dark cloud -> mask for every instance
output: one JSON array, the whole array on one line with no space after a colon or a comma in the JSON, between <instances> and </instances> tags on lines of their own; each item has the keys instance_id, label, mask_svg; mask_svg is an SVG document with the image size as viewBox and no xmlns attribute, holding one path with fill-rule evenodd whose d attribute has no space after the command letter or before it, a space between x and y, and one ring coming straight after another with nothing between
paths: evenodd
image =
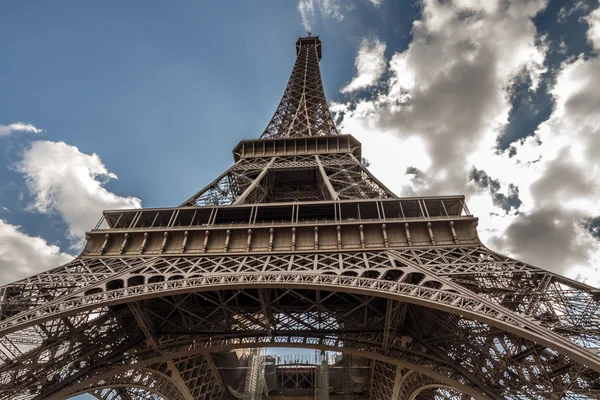
<instances>
[{"instance_id":1,"label":"dark cloud","mask_svg":"<svg viewBox=\"0 0 600 400\"><path fill-rule=\"evenodd\" d=\"M593 285L600 285L594 261L600 253L600 218L595 200L599 195L598 172L600 168L600 88L598 71L600 66L600 59L581 56L564 65L553 92L556 99L555 114L540 127L539 134L544 138L543 143L538 142L541 151L546 149L537 178L529 185L532 209L528 212L520 212L502 233L491 239L492 245L501 247L503 251L523 260L559 273L572 275L575 270L587 269L577 275L577 280L584 280ZM541 162L539 158L526 164Z\"/></svg>"},{"instance_id":2,"label":"dark cloud","mask_svg":"<svg viewBox=\"0 0 600 400\"><path fill-rule=\"evenodd\" d=\"M501 184L499 180L493 179L483 170L479 170L473 167L469 174L469 180L474 182L484 189L489 189L493 202L493 204L499 207L507 213L513 210L517 211L522 204L522 202L519 197L519 191L518 187L511 183L508 185L507 194L500 192L501 188Z\"/></svg>"},{"instance_id":3,"label":"dark cloud","mask_svg":"<svg viewBox=\"0 0 600 400\"><path fill-rule=\"evenodd\" d=\"M491 190L499 191L500 187L500 182L489 177L489 175L483 170L479 170L473 167L469 175L469 180L473 181L477 183L484 188L491 188Z\"/></svg>"},{"instance_id":4,"label":"dark cloud","mask_svg":"<svg viewBox=\"0 0 600 400\"><path fill-rule=\"evenodd\" d=\"M378 118L376 123L382 130L394 132L403 139L416 135L423 139L430 163L421 176L420 185L415 179L411 194L432 195L464 193L467 181L468 167L464 156L474 152L483 142L496 137L500 128L493 118L504 114L506 109L506 86L515 74L527 66L529 73L536 75L540 66L523 55L530 54L537 60L541 60L541 55L533 44L536 33L531 18L544 5L542 1L512 1L505 6L492 9L477 5L460 5L453 2L425 2L422 19L412 27L413 40L407 50L392 57L389 69L392 76L388 81L389 90L373 103Z\"/></svg>"},{"instance_id":5,"label":"dark cloud","mask_svg":"<svg viewBox=\"0 0 600 400\"><path fill-rule=\"evenodd\" d=\"M600 240L600 216L596 216L598 217L590 218L586 218L584 221L584 226L587 231L595 238L599 240Z\"/></svg>"},{"instance_id":6,"label":"dark cloud","mask_svg":"<svg viewBox=\"0 0 600 400\"><path fill-rule=\"evenodd\" d=\"M332 112L332 115L337 126L340 126L342 123L344 119L346 113L344 111L340 111L338 112Z\"/></svg>"},{"instance_id":7,"label":"dark cloud","mask_svg":"<svg viewBox=\"0 0 600 400\"><path fill-rule=\"evenodd\" d=\"M518 210L522 203L519 197L519 191L518 187L511 183L509 183L507 191L508 191L508 195L501 193L497 193L493 194L494 204L498 206L508 213L511 209Z\"/></svg>"},{"instance_id":8,"label":"dark cloud","mask_svg":"<svg viewBox=\"0 0 600 400\"><path fill-rule=\"evenodd\" d=\"M405 175L412 175L412 176L411 180L415 186L421 186L427 183L426 182L427 177L425 173L421 170L413 166L408 166L405 171ZM411 195L415 194L409 192L410 196Z\"/></svg>"},{"instance_id":9,"label":"dark cloud","mask_svg":"<svg viewBox=\"0 0 600 400\"><path fill-rule=\"evenodd\" d=\"M549 164L541 177L531 185L531 191L537 203L541 204L564 201L564 199L579 198L586 198L594 193L595 187L594 177L589 175L582 167L572 163L568 149L564 149L554 161Z\"/></svg>"},{"instance_id":10,"label":"dark cloud","mask_svg":"<svg viewBox=\"0 0 600 400\"><path fill-rule=\"evenodd\" d=\"M413 166L408 166L405 171L405 175L413 175L416 177L421 178L424 176L423 171Z\"/></svg>"},{"instance_id":11,"label":"dark cloud","mask_svg":"<svg viewBox=\"0 0 600 400\"><path fill-rule=\"evenodd\" d=\"M582 240L579 234L581 230L580 222L580 215L576 212L570 212L558 207L548 207L525 213L520 213L513 222L500 237L493 237L490 242L491 247L502 249L509 252L521 260L552 271L565 275L572 264L587 264L592 251L588 241Z\"/></svg>"},{"instance_id":12,"label":"dark cloud","mask_svg":"<svg viewBox=\"0 0 600 400\"><path fill-rule=\"evenodd\" d=\"M412 90L409 102L399 110L392 113L383 109L381 124L385 129L396 129L402 132L419 132L426 141L432 164L428 170L446 174L446 178L442 180L427 179L428 183L425 194L455 193L464 191L465 173L463 161L465 152L475 148L480 133L489 122L488 115L493 112L497 104L497 85L493 71L497 56L487 48L483 47L472 51L474 60L467 54L459 55L450 68L442 74L431 78L429 84Z\"/></svg>"}]
</instances>

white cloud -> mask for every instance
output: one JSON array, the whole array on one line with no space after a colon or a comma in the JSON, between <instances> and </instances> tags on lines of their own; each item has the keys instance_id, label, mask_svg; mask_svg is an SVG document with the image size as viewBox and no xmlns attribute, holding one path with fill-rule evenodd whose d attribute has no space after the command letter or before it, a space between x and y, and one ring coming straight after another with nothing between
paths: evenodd
<instances>
[{"instance_id":1,"label":"white cloud","mask_svg":"<svg viewBox=\"0 0 600 400\"><path fill-rule=\"evenodd\" d=\"M22 232L19 227L9 224L0 218L0 286L17 280L52 268L68 262L74 257L61 252L58 246L48 244L43 238L29 236Z\"/></svg>"},{"instance_id":2,"label":"white cloud","mask_svg":"<svg viewBox=\"0 0 600 400\"><path fill-rule=\"evenodd\" d=\"M589 27L587 34L588 39L596 50L600 50L600 7L593 11L592 11L586 19L588 23Z\"/></svg>"},{"instance_id":3,"label":"white cloud","mask_svg":"<svg viewBox=\"0 0 600 400\"><path fill-rule=\"evenodd\" d=\"M40 129L31 124L21 122L17 122L6 125L0 125L0 137L5 137L17 132L38 133L44 132Z\"/></svg>"},{"instance_id":4,"label":"white cloud","mask_svg":"<svg viewBox=\"0 0 600 400\"><path fill-rule=\"evenodd\" d=\"M383 0L369 0L374 6L379 7L383 2Z\"/></svg>"},{"instance_id":5,"label":"white cloud","mask_svg":"<svg viewBox=\"0 0 600 400\"><path fill-rule=\"evenodd\" d=\"M69 145L63 142L36 141L24 152L22 161L18 164L17 169L25 175L28 189L34 196L34 200L30 207L34 210L43 213L58 213L69 227L69 235L76 245L80 244L86 231L91 229L99 219L103 210L108 209L133 208L141 207L141 200L134 197L123 197L107 191L103 184L112 179L117 179L116 175L109 172L96 154L89 155L79 151L77 147Z\"/></svg>"},{"instance_id":6,"label":"white cloud","mask_svg":"<svg viewBox=\"0 0 600 400\"><path fill-rule=\"evenodd\" d=\"M315 10L314 0L300 0L298 4L297 8L301 15L302 23L306 31L311 31L312 29L311 27L314 22Z\"/></svg>"},{"instance_id":7,"label":"white cloud","mask_svg":"<svg viewBox=\"0 0 600 400\"><path fill-rule=\"evenodd\" d=\"M334 111L344 112L343 131L376 142L381 135L396 135L401 153L384 157L370 154L366 145L367 157L373 159L372 168L387 171L382 178L391 183L409 167L418 167L422 172L421 179L395 190L403 194L452 194L465 192L468 174L474 163L476 155L485 154L484 161L495 152L496 139L499 128L507 121L510 105L505 89L514 77L523 71L535 77L543 67L544 49L535 45L536 29L531 19L544 5L543 1L514 1L505 7L501 2L466 0L452 3L426 0L423 6L422 18L413 24L413 39L406 51L394 54L389 65L391 77L386 83L388 88L374 99L364 100L358 99L350 103L337 105ZM419 141L419 149L411 152L410 147Z\"/></svg>"},{"instance_id":8,"label":"white cloud","mask_svg":"<svg viewBox=\"0 0 600 400\"><path fill-rule=\"evenodd\" d=\"M338 21L343 21L344 17L341 10L340 0L320 0L319 5L320 5L320 9L324 15L334 18Z\"/></svg>"},{"instance_id":9,"label":"white cloud","mask_svg":"<svg viewBox=\"0 0 600 400\"><path fill-rule=\"evenodd\" d=\"M356 58L355 63L357 74L350 83L340 90L341 93L348 93L374 85L380 79L386 68L386 61L384 55L386 45L377 39L371 40L363 39Z\"/></svg>"},{"instance_id":10,"label":"white cloud","mask_svg":"<svg viewBox=\"0 0 600 400\"><path fill-rule=\"evenodd\" d=\"M341 5L340 0L299 0L297 7L297 9L300 13L303 25L306 31L310 32L315 21L316 12L317 8L324 16L333 18L339 22L345 19L342 10L343 7L347 10L353 9L352 3L344 7Z\"/></svg>"},{"instance_id":11,"label":"white cloud","mask_svg":"<svg viewBox=\"0 0 600 400\"><path fill-rule=\"evenodd\" d=\"M519 215L502 235L491 238L495 245L535 264L574 276L600 287L600 276L597 269L600 264L600 241L592 237L591 232L584 230L584 219L600 216L600 207L596 201L600 196L600 77L597 73L600 69L600 57L585 59L581 57L566 63L557 77L552 93L556 101L554 112L549 119L540 125L535 137L529 138L517 148L517 161L520 157L521 148L528 157L538 155L540 161L529 167L529 182L516 175L513 180L522 181L525 188L528 183L529 210Z\"/></svg>"},{"instance_id":12,"label":"white cloud","mask_svg":"<svg viewBox=\"0 0 600 400\"><path fill-rule=\"evenodd\" d=\"M567 7L563 7L559 10L558 17L558 21L556 22L562 23L566 23L571 16L578 11L583 11L587 10L588 6L584 0L580 0L572 4L571 8L567 9Z\"/></svg>"}]
</instances>

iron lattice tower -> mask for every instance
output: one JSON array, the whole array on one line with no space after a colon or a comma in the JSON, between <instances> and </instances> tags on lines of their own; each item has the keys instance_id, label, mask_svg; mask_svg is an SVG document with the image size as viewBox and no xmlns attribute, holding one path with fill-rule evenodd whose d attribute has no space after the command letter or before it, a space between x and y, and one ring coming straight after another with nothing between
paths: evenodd
<instances>
[{"instance_id":1,"label":"iron lattice tower","mask_svg":"<svg viewBox=\"0 0 600 400\"><path fill-rule=\"evenodd\" d=\"M321 42L316 36L297 40L295 65L279 106L259 140L242 140L233 151L235 165L177 208L105 211L99 224L89 232L82 255L65 265L0 288L0 399L61 399L88 391L101 399L165 398L175 400L245 398L245 380L262 389L252 396L284 389L293 368L275 370L274 361L256 357L264 347L296 347L345 353L346 359L318 371L329 370L330 398L353 395L354 399L579 399L600 397L600 290L490 251L478 240L476 219L469 211L462 196L398 198L361 165L361 144L352 136L339 134L329 112L320 77ZM286 399L314 384L316 372L301 365L294 368L298 378ZM352 380L352 393L330 385L346 378Z\"/></svg>"}]
</instances>

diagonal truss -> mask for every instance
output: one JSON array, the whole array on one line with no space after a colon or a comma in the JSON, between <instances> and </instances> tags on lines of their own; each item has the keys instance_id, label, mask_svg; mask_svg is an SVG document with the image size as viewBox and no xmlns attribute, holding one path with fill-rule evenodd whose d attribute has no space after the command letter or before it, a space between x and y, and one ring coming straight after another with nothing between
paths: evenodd
<instances>
[{"instance_id":1,"label":"diagonal truss","mask_svg":"<svg viewBox=\"0 0 600 400\"><path fill-rule=\"evenodd\" d=\"M300 201L395 198L396 196L370 173L361 163L351 149L344 153L330 154L324 153L312 155L303 153L315 152L301 149L294 155L287 155L283 150L278 156L269 158L263 157L241 158L230 169L185 202L180 206L211 206Z\"/></svg>"},{"instance_id":2,"label":"diagonal truss","mask_svg":"<svg viewBox=\"0 0 600 400\"><path fill-rule=\"evenodd\" d=\"M87 392L99 399L217 399L315 395L319 398L388 399L549 399L591 399L600 397L600 290L490 251L477 237L477 219L469 211L462 196L398 198L361 165L361 144L351 136L338 134L327 107L319 71L320 39L310 36L296 42L297 59L279 107L259 140L242 140L233 151L234 166L177 208L106 211L97 226L88 232L86 248L78 258L58 268L0 287L0 399L61 399ZM262 349L272 347L314 348L319 356L315 365L294 364L293 372L262 355ZM326 351L344 353L336 364L327 364Z\"/></svg>"}]
</instances>

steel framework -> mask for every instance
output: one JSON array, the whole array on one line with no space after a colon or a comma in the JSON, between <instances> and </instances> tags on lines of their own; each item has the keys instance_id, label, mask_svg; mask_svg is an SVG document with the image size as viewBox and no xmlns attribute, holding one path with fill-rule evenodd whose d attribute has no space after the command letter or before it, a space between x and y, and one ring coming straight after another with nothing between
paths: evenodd
<instances>
[{"instance_id":1,"label":"steel framework","mask_svg":"<svg viewBox=\"0 0 600 400\"><path fill-rule=\"evenodd\" d=\"M251 357L246 369L234 351L272 347L293 347L345 353L347 361L367 363L369 374L361 375L345 366L345 398L395 399L577 399L600 398L600 290L487 250L477 237L477 219L469 211L462 196L398 198L361 165L361 144L350 135L339 135L330 115L320 78L321 41L316 37L305 37L296 42L297 59L280 104L260 139L241 141L234 150L234 166L180 206L173 208L105 211L98 225L87 234L87 243L81 255L67 265L0 287L0 399L61 399L88 392L100 399L197 399L260 398L277 380L259 352ZM333 380L320 375L341 370L320 364L318 388ZM329 396L319 389L319 399Z\"/></svg>"}]
</instances>

